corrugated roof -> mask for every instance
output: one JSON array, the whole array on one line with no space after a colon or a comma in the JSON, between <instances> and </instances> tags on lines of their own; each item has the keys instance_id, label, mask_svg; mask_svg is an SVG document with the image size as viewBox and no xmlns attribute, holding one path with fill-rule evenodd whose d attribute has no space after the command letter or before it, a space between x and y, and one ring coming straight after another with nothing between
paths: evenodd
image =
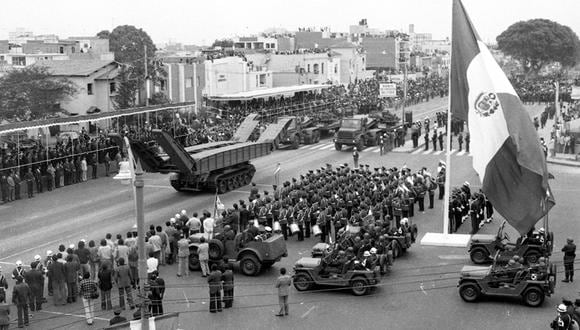
<instances>
[{"instance_id":1,"label":"corrugated roof","mask_svg":"<svg viewBox=\"0 0 580 330\"><path fill-rule=\"evenodd\" d=\"M37 65L48 67L49 71L56 76L88 76L92 74L106 66L115 62L111 60L55 60L51 61L43 61L38 63Z\"/></svg>"}]
</instances>

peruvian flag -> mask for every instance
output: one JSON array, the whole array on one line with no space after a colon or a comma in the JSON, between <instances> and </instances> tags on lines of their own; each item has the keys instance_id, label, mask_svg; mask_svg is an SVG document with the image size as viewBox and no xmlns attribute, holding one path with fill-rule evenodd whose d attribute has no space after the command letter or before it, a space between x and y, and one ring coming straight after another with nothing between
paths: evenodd
<instances>
[{"instance_id":1,"label":"peruvian flag","mask_svg":"<svg viewBox=\"0 0 580 330\"><path fill-rule=\"evenodd\" d=\"M495 209L515 228L523 235L556 204L550 191L546 162L537 133L529 116L514 89L488 49L478 36L460 0L453 0L453 19L451 69L451 113L456 118L467 121L471 138L471 153L473 157L473 166L482 181L482 190L492 203Z\"/></svg>"}]
</instances>

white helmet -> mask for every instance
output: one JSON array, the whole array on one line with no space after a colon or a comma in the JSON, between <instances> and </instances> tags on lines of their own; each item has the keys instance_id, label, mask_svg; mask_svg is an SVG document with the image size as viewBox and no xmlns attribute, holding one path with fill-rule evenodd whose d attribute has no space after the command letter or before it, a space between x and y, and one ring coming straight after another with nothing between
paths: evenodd
<instances>
[{"instance_id":1,"label":"white helmet","mask_svg":"<svg viewBox=\"0 0 580 330\"><path fill-rule=\"evenodd\" d=\"M182 210L181 213L182 215L186 215L187 214L186 210Z\"/></svg>"},{"instance_id":2,"label":"white helmet","mask_svg":"<svg viewBox=\"0 0 580 330\"><path fill-rule=\"evenodd\" d=\"M17 267L22 266L22 264L23 264L21 260L17 260L16 262L16 266L19 266Z\"/></svg>"},{"instance_id":3,"label":"white helmet","mask_svg":"<svg viewBox=\"0 0 580 330\"><path fill-rule=\"evenodd\" d=\"M35 255L34 260L36 261L40 261L41 260L41 256L39 255Z\"/></svg>"},{"instance_id":4,"label":"white helmet","mask_svg":"<svg viewBox=\"0 0 580 330\"><path fill-rule=\"evenodd\" d=\"M373 247L373 248L370 249L370 253L372 254L376 254L377 250L377 249Z\"/></svg>"}]
</instances>

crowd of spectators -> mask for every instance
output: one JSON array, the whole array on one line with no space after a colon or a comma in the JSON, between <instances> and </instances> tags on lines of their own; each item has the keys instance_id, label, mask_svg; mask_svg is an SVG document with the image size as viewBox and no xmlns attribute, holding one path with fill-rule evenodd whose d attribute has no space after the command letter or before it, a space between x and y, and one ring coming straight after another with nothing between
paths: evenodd
<instances>
[{"instance_id":1,"label":"crowd of spectators","mask_svg":"<svg viewBox=\"0 0 580 330\"><path fill-rule=\"evenodd\" d=\"M510 80L516 92L524 104L545 103L550 103L554 102L556 88L554 83L554 79L548 78L541 78L515 77ZM571 102L571 88L573 84L570 84L566 82L560 82L559 100L565 102Z\"/></svg>"}]
</instances>

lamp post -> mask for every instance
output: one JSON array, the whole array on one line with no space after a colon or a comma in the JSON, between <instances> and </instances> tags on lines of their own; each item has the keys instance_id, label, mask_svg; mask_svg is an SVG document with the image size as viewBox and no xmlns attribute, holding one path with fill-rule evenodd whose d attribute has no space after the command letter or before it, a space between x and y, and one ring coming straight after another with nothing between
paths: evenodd
<instances>
[{"instance_id":1,"label":"lamp post","mask_svg":"<svg viewBox=\"0 0 580 330\"><path fill-rule=\"evenodd\" d=\"M147 319L147 312L148 308L147 301L147 294L145 287L148 281L147 272L147 258L145 252L145 230L143 194L144 183L143 176L144 172L139 161L134 159L128 138L124 136L124 140L129 161L120 162L120 167L119 174L113 178L122 181L122 183L127 184L132 181L133 183L136 214L136 221L138 237L137 236L138 259L139 289L139 295L141 298L141 305L140 309L141 315L141 329L145 330L149 330L149 323Z\"/></svg>"}]
</instances>

